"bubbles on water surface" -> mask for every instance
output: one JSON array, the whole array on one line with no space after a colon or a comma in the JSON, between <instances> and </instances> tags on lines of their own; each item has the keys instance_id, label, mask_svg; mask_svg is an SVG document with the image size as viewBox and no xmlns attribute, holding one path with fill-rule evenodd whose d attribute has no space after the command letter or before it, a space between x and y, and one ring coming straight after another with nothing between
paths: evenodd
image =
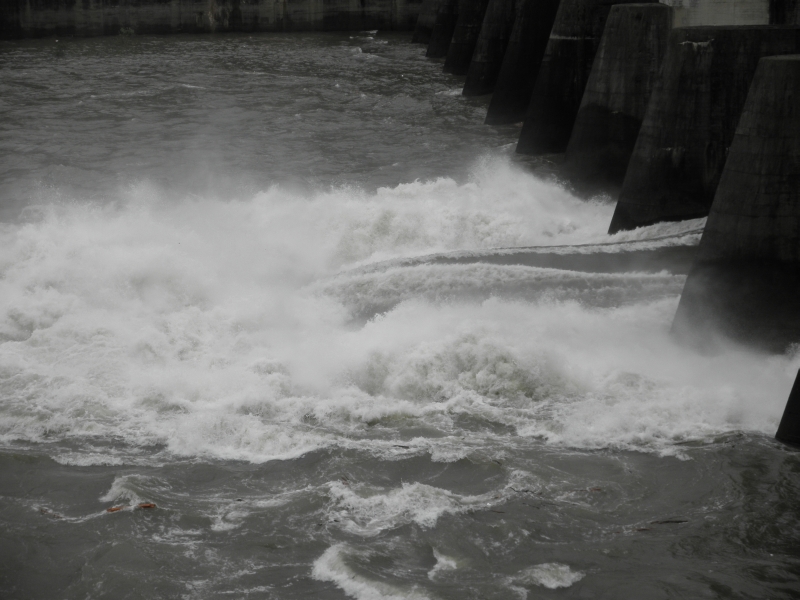
<instances>
[{"instance_id":1,"label":"bubbles on water surface","mask_svg":"<svg viewBox=\"0 0 800 600\"><path fill-rule=\"evenodd\" d=\"M569 587L584 577L584 574L579 571L572 571L568 565L556 563L544 563L525 570L514 578L514 582L518 584L530 586L536 585L550 589L556 589Z\"/></svg>"}]
</instances>

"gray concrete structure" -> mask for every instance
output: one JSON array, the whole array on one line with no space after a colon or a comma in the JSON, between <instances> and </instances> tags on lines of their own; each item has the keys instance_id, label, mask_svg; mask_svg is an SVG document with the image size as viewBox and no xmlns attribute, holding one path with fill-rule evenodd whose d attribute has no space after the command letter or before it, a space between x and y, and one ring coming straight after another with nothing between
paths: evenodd
<instances>
[{"instance_id":1,"label":"gray concrete structure","mask_svg":"<svg viewBox=\"0 0 800 600\"><path fill-rule=\"evenodd\" d=\"M426 54L430 58L446 58L458 18L459 4L459 0L443 0L438 7Z\"/></svg>"},{"instance_id":2,"label":"gray concrete structure","mask_svg":"<svg viewBox=\"0 0 800 600\"><path fill-rule=\"evenodd\" d=\"M702 217L708 215L755 69L760 57L800 52L800 28L793 26L749 26L745 27L698 27L673 29L663 69L652 96L631 158L609 231L613 232L661 222Z\"/></svg>"},{"instance_id":3,"label":"gray concrete structure","mask_svg":"<svg viewBox=\"0 0 800 600\"><path fill-rule=\"evenodd\" d=\"M761 58L749 92L699 248L697 261L687 279L673 326L676 335L695 343L706 344L718 334L782 353L790 343L800 343L800 55Z\"/></svg>"},{"instance_id":4,"label":"gray concrete structure","mask_svg":"<svg viewBox=\"0 0 800 600\"><path fill-rule=\"evenodd\" d=\"M518 0L490 0L467 74L463 92L464 96L475 96L491 93L494 88L502 63L511 34L516 16Z\"/></svg>"},{"instance_id":5,"label":"gray concrete structure","mask_svg":"<svg viewBox=\"0 0 800 600\"><path fill-rule=\"evenodd\" d=\"M574 122L611 7L610 3L605 0L561 0L560 4L536 80L517 147L517 153L528 154L562 153L566 150ZM617 4L627 4L633 2L617 2Z\"/></svg>"},{"instance_id":6,"label":"gray concrete structure","mask_svg":"<svg viewBox=\"0 0 800 600\"><path fill-rule=\"evenodd\" d=\"M675 27L703 26L748 25L770 24L770 0L661 0L666 4L674 8Z\"/></svg>"},{"instance_id":7,"label":"gray concrete structure","mask_svg":"<svg viewBox=\"0 0 800 600\"><path fill-rule=\"evenodd\" d=\"M1 0L0 5L0 35L4 38L37 37L51 35L93 36L118 34L123 29L139 34L198 33L232 31L322 31L376 29L395 30L410 30L414 28L421 0L286 0L279 2L272 0Z\"/></svg>"},{"instance_id":8,"label":"gray concrete structure","mask_svg":"<svg viewBox=\"0 0 800 600\"><path fill-rule=\"evenodd\" d=\"M412 38L412 43L419 43L427 45L430 41L438 9L443 0L422 0Z\"/></svg>"},{"instance_id":9,"label":"gray concrete structure","mask_svg":"<svg viewBox=\"0 0 800 600\"><path fill-rule=\"evenodd\" d=\"M516 9L515 20L485 120L486 124L497 125L520 122L524 119L548 42L560 0L519 0Z\"/></svg>"},{"instance_id":10,"label":"gray concrete structure","mask_svg":"<svg viewBox=\"0 0 800 600\"><path fill-rule=\"evenodd\" d=\"M800 25L800 0L770 0L770 23L775 24L795 24Z\"/></svg>"},{"instance_id":11,"label":"gray concrete structure","mask_svg":"<svg viewBox=\"0 0 800 600\"><path fill-rule=\"evenodd\" d=\"M575 122L562 169L578 190L585 193L606 192L616 195L623 182L627 168L666 49L672 23L672 9L662 4L630 4L612 6Z\"/></svg>"},{"instance_id":12,"label":"gray concrete structure","mask_svg":"<svg viewBox=\"0 0 800 600\"><path fill-rule=\"evenodd\" d=\"M487 6L489 0L459 0L459 11L458 18L448 50L443 71L457 75L466 75L468 71L475 49L482 26Z\"/></svg>"},{"instance_id":13,"label":"gray concrete structure","mask_svg":"<svg viewBox=\"0 0 800 600\"><path fill-rule=\"evenodd\" d=\"M778 429L776 433L776 439L782 442L795 445L800 445L800 371L798 371L793 387L791 391Z\"/></svg>"}]
</instances>

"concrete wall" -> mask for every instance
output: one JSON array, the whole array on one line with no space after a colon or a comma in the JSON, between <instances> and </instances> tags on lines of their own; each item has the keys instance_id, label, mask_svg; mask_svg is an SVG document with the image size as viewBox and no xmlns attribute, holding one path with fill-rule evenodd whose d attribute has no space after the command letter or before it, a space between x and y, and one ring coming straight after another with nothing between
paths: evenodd
<instances>
[{"instance_id":1,"label":"concrete wall","mask_svg":"<svg viewBox=\"0 0 800 600\"><path fill-rule=\"evenodd\" d=\"M749 26L745 27L698 27L673 29L661 75L651 98L626 175L610 228L610 232L658 223L702 217L708 215L755 69L761 57L800 52L800 28L793 26Z\"/></svg>"},{"instance_id":2,"label":"concrete wall","mask_svg":"<svg viewBox=\"0 0 800 600\"><path fill-rule=\"evenodd\" d=\"M435 22L438 9L443 0L423 0L421 5L419 11L412 39L412 43L419 43L427 45L430 41L432 32Z\"/></svg>"},{"instance_id":3,"label":"concrete wall","mask_svg":"<svg viewBox=\"0 0 800 600\"><path fill-rule=\"evenodd\" d=\"M0 35L5 38L59 35L93 36L118 34L122 29L129 29L136 33L164 34L186 32L329 30L395 29L410 30L414 27L421 0L1 0Z\"/></svg>"},{"instance_id":4,"label":"concrete wall","mask_svg":"<svg viewBox=\"0 0 800 600\"><path fill-rule=\"evenodd\" d=\"M771 0L770 5L770 24L793 24L800 25L800 0Z\"/></svg>"},{"instance_id":5,"label":"concrete wall","mask_svg":"<svg viewBox=\"0 0 800 600\"><path fill-rule=\"evenodd\" d=\"M674 22L676 27L736 25L758 25L770 23L770 0L660 0L665 4L674 8Z\"/></svg>"},{"instance_id":6,"label":"concrete wall","mask_svg":"<svg viewBox=\"0 0 800 600\"><path fill-rule=\"evenodd\" d=\"M760 59L699 248L697 261L687 279L672 330L682 338L696 344L708 345L715 335L728 337L775 352L783 352L789 344L800 343L800 55Z\"/></svg>"},{"instance_id":7,"label":"concrete wall","mask_svg":"<svg viewBox=\"0 0 800 600\"><path fill-rule=\"evenodd\" d=\"M672 24L672 9L662 4L629 4L612 7L583 97L561 171L570 178L578 191L590 195L600 192L617 194L622 184L647 106L660 70Z\"/></svg>"},{"instance_id":8,"label":"concrete wall","mask_svg":"<svg viewBox=\"0 0 800 600\"><path fill-rule=\"evenodd\" d=\"M517 12L517 0L490 0L484 19L467 75L463 91L464 96L475 96L491 93L495 85L511 35Z\"/></svg>"},{"instance_id":9,"label":"concrete wall","mask_svg":"<svg viewBox=\"0 0 800 600\"><path fill-rule=\"evenodd\" d=\"M459 0L459 12L457 21L450 44L443 69L447 72L457 75L466 75L479 37L488 3L488 0Z\"/></svg>"},{"instance_id":10,"label":"concrete wall","mask_svg":"<svg viewBox=\"0 0 800 600\"><path fill-rule=\"evenodd\" d=\"M521 0L517 3L515 20L489 107L485 123L495 125L521 122L525 116L554 21L560 4L560 0Z\"/></svg>"},{"instance_id":11,"label":"concrete wall","mask_svg":"<svg viewBox=\"0 0 800 600\"><path fill-rule=\"evenodd\" d=\"M606 0L561 0L530 101L516 151L523 154L538 154L561 153L566 150L583 94L612 4ZM633 3L620 0L617 4Z\"/></svg>"},{"instance_id":12,"label":"concrete wall","mask_svg":"<svg viewBox=\"0 0 800 600\"><path fill-rule=\"evenodd\" d=\"M792 263L800 266L800 55L763 58L759 62L712 207L700 246L699 259L706 261L733 259L737 260L766 259Z\"/></svg>"},{"instance_id":13,"label":"concrete wall","mask_svg":"<svg viewBox=\"0 0 800 600\"><path fill-rule=\"evenodd\" d=\"M447 56L449 48L458 19L458 13L460 4L459 0L443 0L438 6L426 54L430 58L443 58Z\"/></svg>"}]
</instances>

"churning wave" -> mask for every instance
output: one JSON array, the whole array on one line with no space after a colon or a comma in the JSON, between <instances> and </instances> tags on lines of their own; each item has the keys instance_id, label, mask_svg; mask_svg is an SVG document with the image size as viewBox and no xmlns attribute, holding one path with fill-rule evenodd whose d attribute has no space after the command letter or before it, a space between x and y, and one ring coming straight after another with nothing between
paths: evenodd
<instances>
[{"instance_id":1,"label":"churning wave","mask_svg":"<svg viewBox=\"0 0 800 600\"><path fill-rule=\"evenodd\" d=\"M178 202L167 200L157 187L143 182L100 204L71 199L28 209L24 220L0 228L0 392L5 400L0 415L0 441L73 444L60 460L86 463L126 460L132 447L152 447L177 455L260 461L297 456L315 449L336 446L380 454L428 452L437 460L451 460L496 447L536 442L584 448L616 447L675 454L686 441L707 440L728 431L772 432L799 361L795 356L762 357L734 347L719 356L699 356L675 345L667 333L684 278L667 273L592 274L513 265L463 264L400 265L397 260L444 252L485 252L494 248L587 245L633 241L667 245L689 225L666 225L610 237L604 233L614 208L601 202L585 202L500 160L479 164L466 184L444 178L367 192L345 187L308 194L275 187L248 198L187 198ZM116 440L114 448L92 449L103 441Z\"/></svg>"}]
</instances>

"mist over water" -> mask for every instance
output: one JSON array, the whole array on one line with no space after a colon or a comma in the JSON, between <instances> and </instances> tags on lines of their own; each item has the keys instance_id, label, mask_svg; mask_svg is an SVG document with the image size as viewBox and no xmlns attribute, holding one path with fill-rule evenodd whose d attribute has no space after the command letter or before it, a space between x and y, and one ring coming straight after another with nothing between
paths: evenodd
<instances>
[{"instance_id":1,"label":"mist over water","mask_svg":"<svg viewBox=\"0 0 800 600\"><path fill-rule=\"evenodd\" d=\"M460 79L446 75L403 35L350 34L178 37L8 42L0 48L0 198L0 494L7 509L0 544L0 588L9 598L211 597L286 598L795 597L800 566L796 549L800 463L794 452L771 441L800 361L795 353L768 357L734 345L712 356L681 347L668 334L685 277L668 272L593 273L481 261L498 248L551 246L564 253L609 251L631 240L653 250L697 242L702 221L605 235L614 206L602 199L583 201L513 158L517 129L483 127L485 101L460 97ZM455 251L476 257L457 264L405 260ZM156 502L156 510L133 509L139 502Z\"/></svg>"}]
</instances>

